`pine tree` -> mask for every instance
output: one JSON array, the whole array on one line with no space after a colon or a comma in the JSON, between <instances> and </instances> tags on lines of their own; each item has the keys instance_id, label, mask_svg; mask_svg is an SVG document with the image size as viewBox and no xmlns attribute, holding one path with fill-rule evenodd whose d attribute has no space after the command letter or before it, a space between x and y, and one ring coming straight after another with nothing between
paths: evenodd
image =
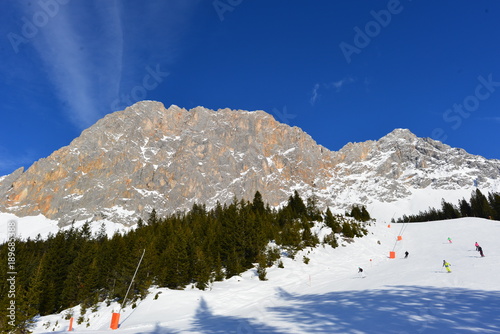
<instances>
[{"instance_id":1,"label":"pine tree","mask_svg":"<svg viewBox=\"0 0 500 334\"><path fill-rule=\"evenodd\" d=\"M96 271L91 271L91 265L94 260L96 250L92 242L84 239L83 244L77 256L68 269L68 275L64 282L64 287L62 291L62 302L65 307L71 307L80 304L87 300L93 287L91 281L95 278L91 275L96 273Z\"/></svg>"},{"instance_id":2,"label":"pine tree","mask_svg":"<svg viewBox=\"0 0 500 334\"><path fill-rule=\"evenodd\" d=\"M295 218L298 218L304 215L307 215L307 210L306 206L299 195L297 191L295 190L293 196L290 196L288 201L288 205L291 209L293 213Z\"/></svg>"},{"instance_id":3,"label":"pine tree","mask_svg":"<svg viewBox=\"0 0 500 334\"><path fill-rule=\"evenodd\" d=\"M326 236L325 237L323 241L324 243L328 244L333 248L337 248L338 246L338 242L336 236L335 238L335 233L332 232Z\"/></svg>"},{"instance_id":4,"label":"pine tree","mask_svg":"<svg viewBox=\"0 0 500 334\"><path fill-rule=\"evenodd\" d=\"M356 205L352 207L350 213L346 213L346 215L352 217L357 220L360 221L361 219L361 212L360 208Z\"/></svg>"},{"instance_id":5,"label":"pine tree","mask_svg":"<svg viewBox=\"0 0 500 334\"><path fill-rule=\"evenodd\" d=\"M493 214L493 213L490 207L487 199L478 188L473 193L470 200L471 204L471 207L473 216L477 217L486 218L490 218Z\"/></svg>"},{"instance_id":6,"label":"pine tree","mask_svg":"<svg viewBox=\"0 0 500 334\"><path fill-rule=\"evenodd\" d=\"M15 321L15 326L13 330L8 331L8 333L29 333L34 323L34 317L38 314L37 310L34 306L29 304L28 293L24 286L19 284L16 288L16 299L15 297L16 304ZM13 327L9 326L11 329Z\"/></svg>"},{"instance_id":7,"label":"pine tree","mask_svg":"<svg viewBox=\"0 0 500 334\"><path fill-rule=\"evenodd\" d=\"M321 211L317 208L317 198L314 196L311 197L307 199L307 204L306 208L307 214L308 219L312 221L322 221Z\"/></svg>"},{"instance_id":8,"label":"pine tree","mask_svg":"<svg viewBox=\"0 0 500 334\"><path fill-rule=\"evenodd\" d=\"M489 193L488 197L489 199L489 204L492 210L494 220L500 220L500 194L496 193Z\"/></svg>"},{"instance_id":9,"label":"pine tree","mask_svg":"<svg viewBox=\"0 0 500 334\"><path fill-rule=\"evenodd\" d=\"M342 227L335 217L334 217L329 208L327 208L327 210L325 214L325 218L324 220L326 225L331 228L334 233L341 233L342 231Z\"/></svg>"},{"instance_id":10,"label":"pine tree","mask_svg":"<svg viewBox=\"0 0 500 334\"><path fill-rule=\"evenodd\" d=\"M371 217L369 213L365 207L366 206L362 206L361 211L361 221L366 222L372 219L371 218Z\"/></svg>"},{"instance_id":11,"label":"pine tree","mask_svg":"<svg viewBox=\"0 0 500 334\"><path fill-rule=\"evenodd\" d=\"M257 257L258 264L257 265L257 272L259 279L259 280L263 281L267 280L266 275L267 277L267 272L266 268L267 264L267 259L265 253L262 253L261 251Z\"/></svg>"},{"instance_id":12,"label":"pine tree","mask_svg":"<svg viewBox=\"0 0 500 334\"><path fill-rule=\"evenodd\" d=\"M342 226L342 233L345 237L350 238L354 238L355 234L352 228L350 223L348 222L344 222Z\"/></svg>"},{"instance_id":13,"label":"pine tree","mask_svg":"<svg viewBox=\"0 0 500 334\"><path fill-rule=\"evenodd\" d=\"M265 212L266 211L264 203L262 197L261 193L258 191L256 191L252 204L252 209L254 212L255 213L262 216Z\"/></svg>"},{"instance_id":14,"label":"pine tree","mask_svg":"<svg viewBox=\"0 0 500 334\"><path fill-rule=\"evenodd\" d=\"M221 259L219 254L217 254L216 258L215 258L213 274L213 280L216 281L222 281L225 277L224 270L223 268Z\"/></svg>"},{"instance_id":15,"label":"pine tree","mask_svg":"<svg viewBox=\"0 0 500 334\"><path fill-rule=\"evenodd\" d=\"M205 290L208 286L210 280L211 272L211 268L210 261L201 248L202 247L196 247L195 252L196 259L195 260L194 277L193 277L196 282L196 287L201 290Z\"/></svg>"},{"instance_id":16,"label":"pine tree","mask_svg":"<svg viewBox=\"0 0 500 334\"><path fill-rule=\"evenodd\" d=\"M152 226L152 225L156 225L158 222L157 214L155 209L153 209L147 221L147 225Z\"/></svg>"},{"instance_id":17,"label":"pine tree","mask_svg":"<svg viewBox=\"0 0 500 334\"><path fill-rule=\"evenodd\" d=\"M226 277L229 278L233 276L238 275L243 272L244 269L242 263L242 259L240 255L238 253L235 247L233 247L233 249L229 252L226 265Z\"/></svg>"},{"instance_id":18,"label":"pine tree","mask_svg":"<svg viewBox=\"0 0 500 334\"><path fill-rule=\"evenodd\" d=\"M458 211L452 204L447 202L443 199L442 202L442 219L451 219L458 218L460 215Z\"/></svg>"},{"instance_id":19,"label":"pine tree","mask_svg":"<svg viewBox=\"0 0 500 334\"><path fill-rule=\"evenodd\" d=\"M489 200L491 209L493 212L493 219L498 220L500 220L500 194L496 193L493 193L489 194Z\"/></svg>"},{"instance_id":20,"label":"pine tree","mask_svg":"<svg viewBox=\"0 0 500 334\"><path fill-rule=\"evenodd\" d=\"M459 203L460 215L463 217L472 217L473 215L472 209L469 203L464 199L463 199L459 201Z\"/></svg>"}]
</instances>

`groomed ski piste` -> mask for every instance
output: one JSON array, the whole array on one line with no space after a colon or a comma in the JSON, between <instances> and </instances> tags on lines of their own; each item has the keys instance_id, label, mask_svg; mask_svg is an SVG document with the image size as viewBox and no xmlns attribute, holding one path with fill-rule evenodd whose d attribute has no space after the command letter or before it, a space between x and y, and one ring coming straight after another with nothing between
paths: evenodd
<instances>
[{"instance_id":1,"label":"groomed ski piste","mask_svg":"<svg viewBox=\"0 0 500 334\"><path fill-rule=\"evenodd\" d=\"M283 258L284 268L272 267L267 270L267 281L260 281L254 269L221 282L214 282L209 290L202 291L190 286L184 290L171 290L164 288L151 288L149 295L134 307L128 306L120 311L119 329L110 330L112 313L120 310L119 303L99 304L97 310L87 309L82 318L79 306L59 314L39 317L33 329L34 333L66 333L70 322L64 316L71 310L74 318L73 331L84 333L284 333L500 333L500 244L500 222L476 218L463 218L453 220L422 223L401 224L373 223L369 228L369 235L351 243L344 241L336 250L328 246L300 251L294 259ZM482 247L486 256L481 258L474 246L476 240ZM450 263L452 272L448 274L442 266L444 260ZM391 251L395 251L396 259L388 258ZM363 275L358 274L358 267L364 268ZM310 259L308 264L304 264L304 256ZM404 259L405 250L409 252L408 258Z\"/></svg>"}]
</instances>

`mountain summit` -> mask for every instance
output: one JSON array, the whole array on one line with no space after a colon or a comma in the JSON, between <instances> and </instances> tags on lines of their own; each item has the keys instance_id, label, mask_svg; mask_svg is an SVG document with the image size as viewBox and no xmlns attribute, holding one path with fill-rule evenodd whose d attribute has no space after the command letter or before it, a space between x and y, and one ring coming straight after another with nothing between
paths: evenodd
<instances>
[{"instance_id":1,"label":"mountain summit","mask_svg":"<svg viewBox=\"0 0 500 334\"><path fill-rule=\"evenodd\" d=\"M499 189L500 161L486 159L426 138L418 138L408 130L397 129L379 140L348 144L336 153L318 144L301 129L277 122L272 116L263 111L248 111L224 109L215 111L200 107L188 110L173 105L167 109L160 102L142 101L120 111L108 115L86 130L67 146L36 162L27 170L20 169L0 179L0 211L13 213L19 216L42 214L66 226L73 220L99 220L105 218L128 225L133 224L138 217L146 218L153 208L162 214L189 209L195 203L204 203L208 206L229 202L236 198L252 199L257 190L270 205L281 205L295 189L305 196L315 196L320 204L342 209L353 204L368 204L373 201L388 202L410 196L415 189L468 189L480 183L482 188Z\"/></svg>"}]
</instances>

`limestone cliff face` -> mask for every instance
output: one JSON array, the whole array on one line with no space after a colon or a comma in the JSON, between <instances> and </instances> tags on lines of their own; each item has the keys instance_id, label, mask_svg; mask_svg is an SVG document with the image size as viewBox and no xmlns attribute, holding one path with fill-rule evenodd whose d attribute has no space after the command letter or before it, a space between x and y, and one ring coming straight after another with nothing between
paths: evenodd
<instances>
[{"instance_id":1,"label":"limestone cliff face","mask_svg":"<svg viewBox=\"0 0 500 334\"><path fill-rule=\"evenodd\" d=\"M498 188L500 177L500 161L484 159L429 139L418 138L408 130L398 129L377 141L348 144L338 152L333 152L319 145L308 135L298 128L279 123L270 115L262 111L248 111L224 109L215 111L200 107L188 111L176 106L166 108L159 102L142 101L124 110L108 115L86 130L69 145L36 162L27 170L20 169L0 180L0 211L13 213L19 216L42 214L65 225L74 220L96 220L107 218L126 224L133 224L138 217L146 218L154 207L161 214L188 209L195 203L205 203L210 207L218 201L224 203L232 201L234 197L251 200L257 189L271 205L280 205L296 188L304 196L316 195L320 204L343 208L354 203L368 203L373 200L392 201L409 195L413 189L432 188L455 189L473 186L471 182L477 182L489 189Z\"/></svg>"},{"instance_id":2,"label":"limestone cliff face","mask_svg":"<svg viewBox=\"0 0 500 334\"><path fill-rule=\"evenodd\" d=\"M500 191L500 160L488 160L483 157L469 154L462 149L454 148L429 138L419 138L406 129L397 129L379 140L360 143L349 143L339 151L334 159L334 173L338 181L332 183L331 193L346 195L350 193L353 202L368 203L374 200L389 202L409 196L416 189L444 189L448 190L471 189L477 186L487 191ZM342 191L347 185L351 190Z\"/></svg>"},{"instance_id":3,"label":"limestone cliff face","mask_svg":"<svg viewBox=\"0 0 500 334\"><path fill-rule=\"evenodd\" d=\"M107 217L126 223L132 223L138 216L146 217L153 208L163 213L189 209L195 202L209 205L231 201L234 197L251 199L257 190L273 205L278 205L288 197L295 185L311 186L319 174L329 175L332 153L315 143L310 136L299 129L279 123L271 116L261 111L251 112L227 109L214 111L199 107L188 111L175 106L166 109L160 102L142 101L122 111L110 114L85 131L69 145L36 162L26 171L16 172L1 182L2 199L0 203L0 210L12 212L20 216L42 214L66 224L73 220L96 219Z\"/></svg>"}]
</instances>

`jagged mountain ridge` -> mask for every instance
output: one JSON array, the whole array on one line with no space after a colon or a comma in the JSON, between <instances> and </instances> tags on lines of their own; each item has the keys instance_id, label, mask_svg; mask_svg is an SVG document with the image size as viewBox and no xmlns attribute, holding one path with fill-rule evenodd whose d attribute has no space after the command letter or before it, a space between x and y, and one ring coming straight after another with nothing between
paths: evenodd
<instances>
[{"instance_id":1,"label":"jagged mountain ridge","mask_svg":"<svg viewBox=\"0 0 500 334\"><path fill-rule=\"evenodd\" d=\"M173 105L167 109L159 102L143 101L123 110L108 115L86 130L67 146L36 162L26 171L20 169L0 180L0 211L13 213L19 216L42 214L65 225L74 220L96 220L107 218L130 226L139 217L145 218L153 208L163 214L189 209L193 203L205 203L209 206L232 201L234 197L251 199L257 189L271 205L280 205L296 189L305 196L316 196L321 205L344 208L355 203L366 204L373 200L390 202L411 194L412 189L432 188L455 189L471 187L474 179L487 189L497 189L500 178L500 161L486 159L429 139L418 138L408 130L398 129L377 141L350 143L335 153L318 144L301 129L277 122L272 116L262 111L248 111L224 109L213 111L200 106L188 111Z\"/></svg>"}]
</instances>

